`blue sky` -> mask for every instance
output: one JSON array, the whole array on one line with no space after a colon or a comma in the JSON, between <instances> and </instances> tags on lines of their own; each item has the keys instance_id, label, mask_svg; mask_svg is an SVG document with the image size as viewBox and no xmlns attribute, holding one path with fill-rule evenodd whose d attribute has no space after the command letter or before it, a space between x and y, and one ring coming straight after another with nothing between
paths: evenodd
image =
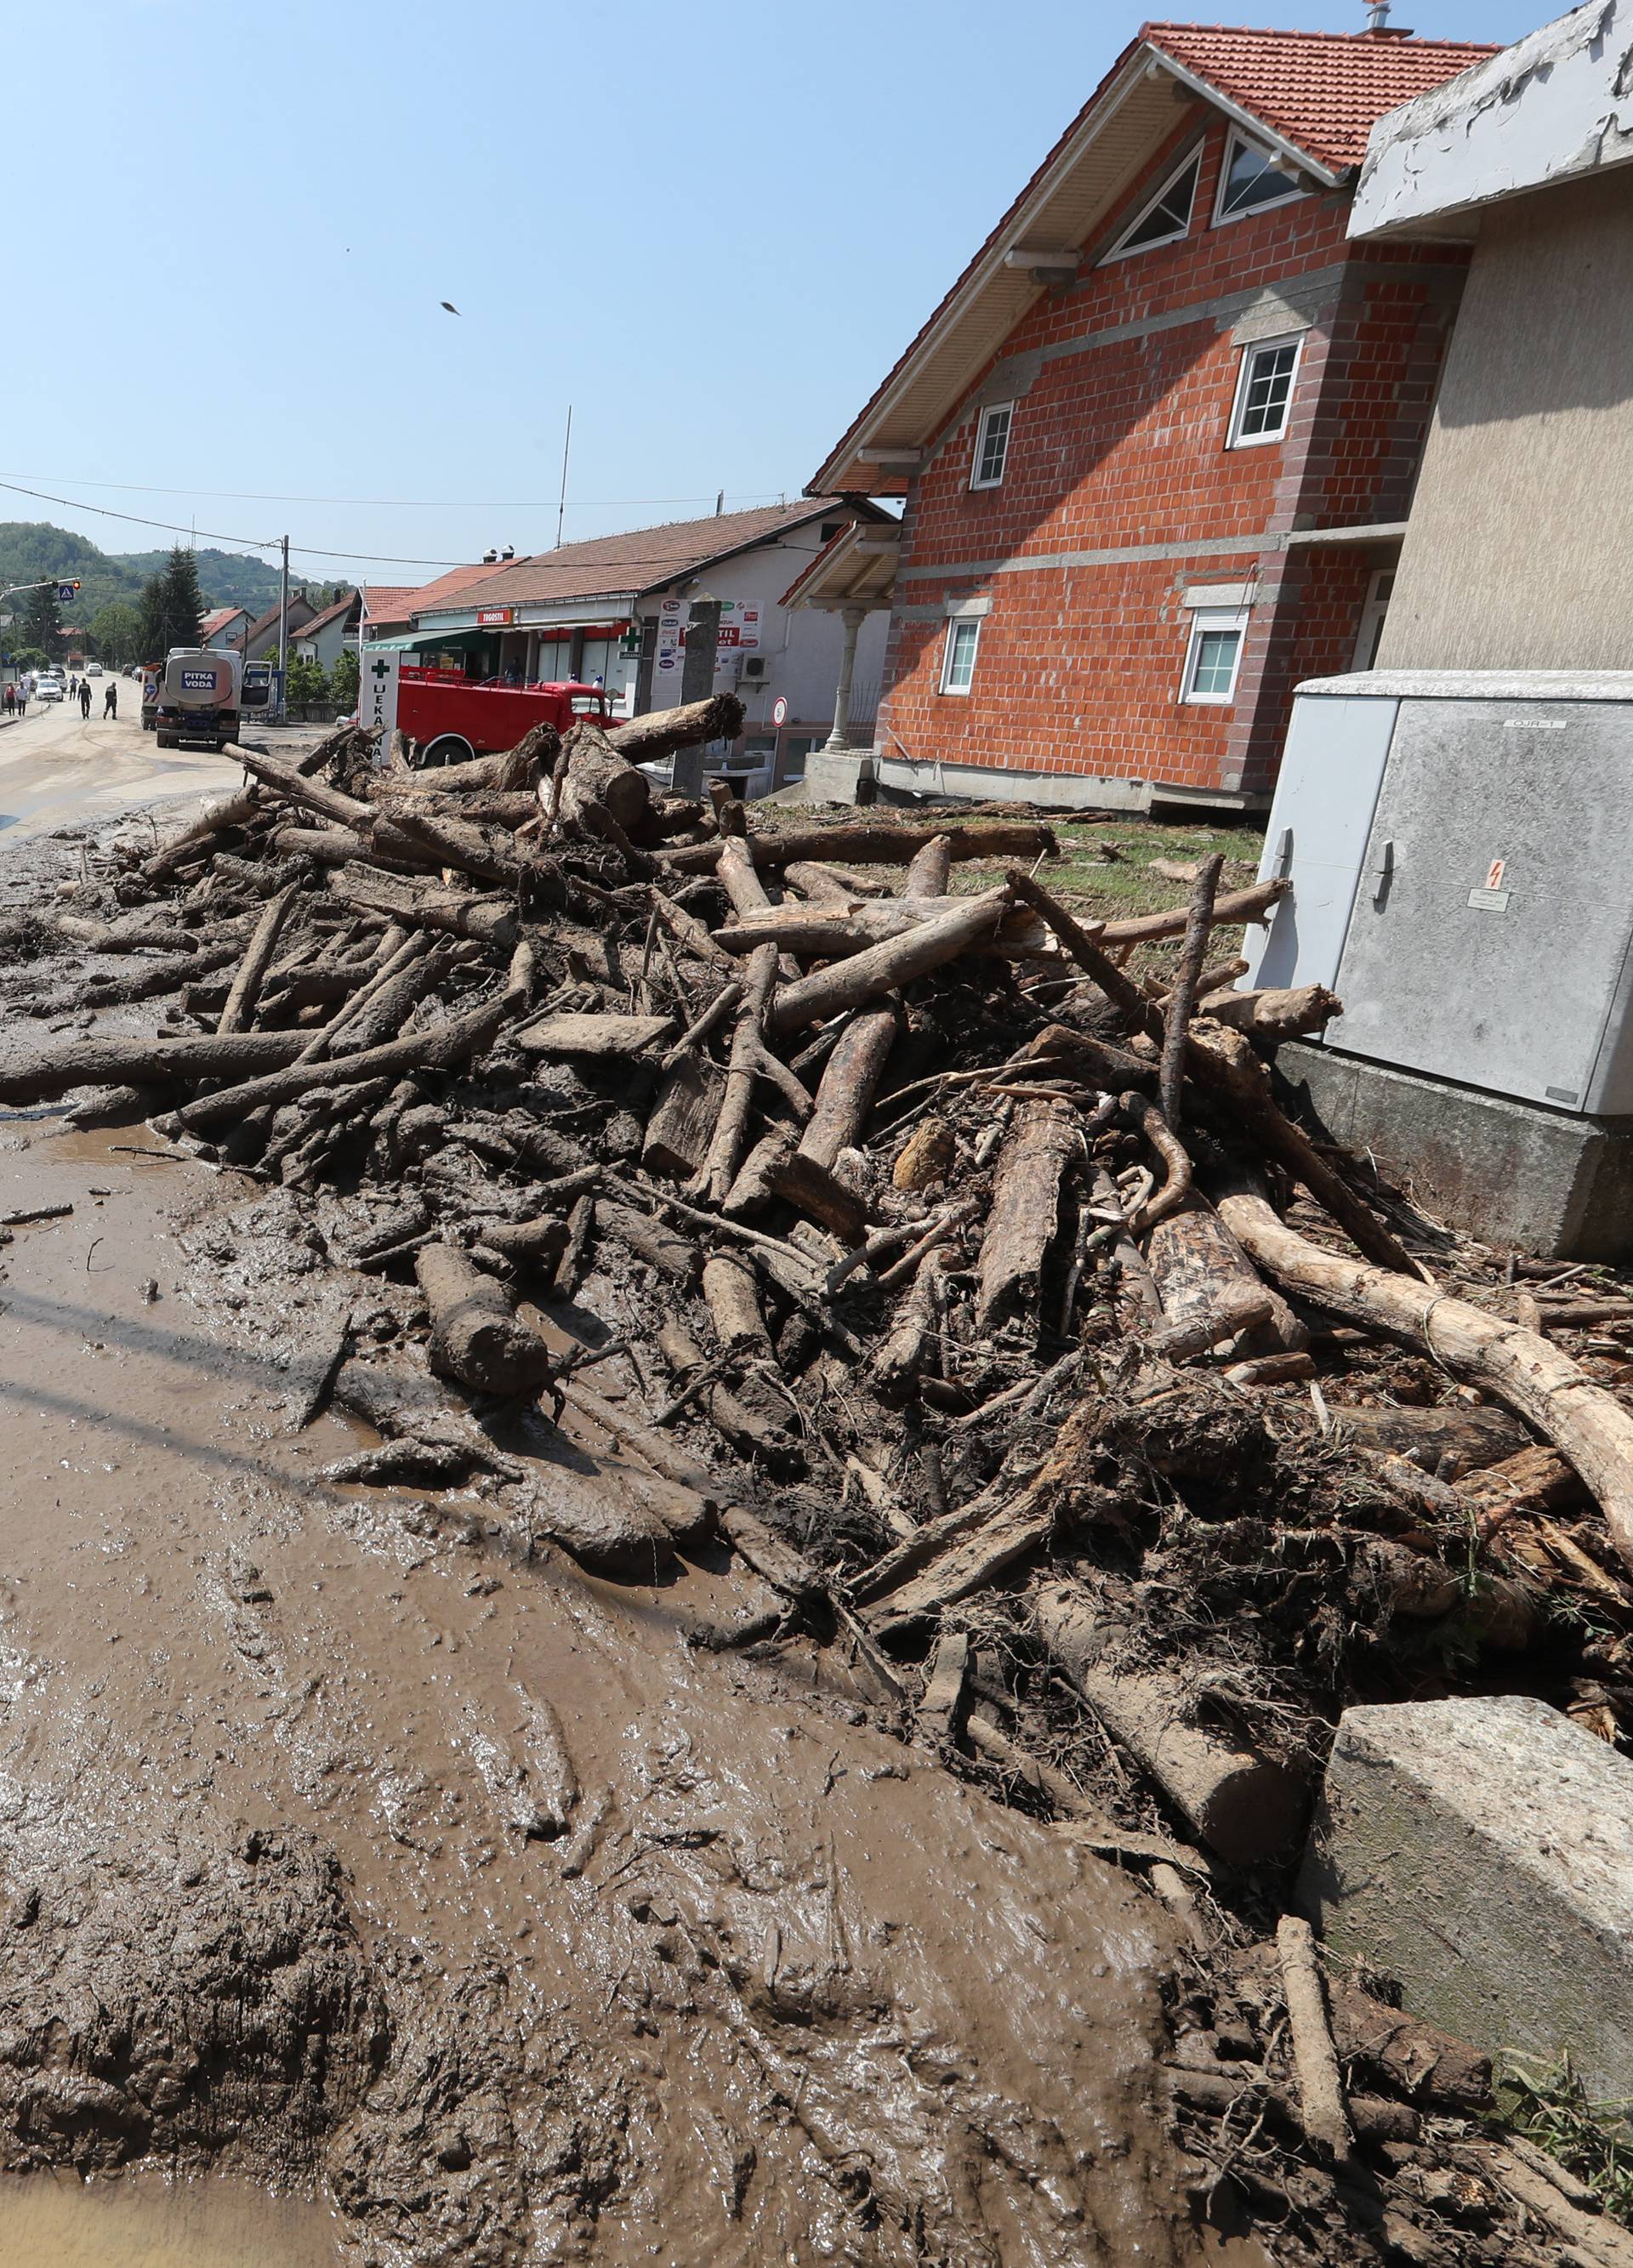
<instances>
[{"instance_id":1,"label":"blue sky","mask_svg":"<svg viewBox=\"0 0 1633 2268\"><path fill-rule=\"evenodd\" d=\"M0 417L0 477L233 539L292 532L299 571L414 582L506 541L526 552L554 542L564 415L574 404L568 537L647 523L795 493L1141 20L1134 10L1052 0L824 0L824 4L559 6L555 0L277 2L270 10L207 0L80 0L70 55L10 48L21 75L7 110L4 151L18 247L31 239L63 249L13 266ZM1521 0L1398 0L1394 16L1426 36L1510 40L1546 18ZM1314 29L1359 29L1361 0L1213 0L1194 16ZM164 542L164 533L0 491L0 518L52 519L118 550ZM368 552L430 563L366 566Z\"/></svg>"}]
</instances>

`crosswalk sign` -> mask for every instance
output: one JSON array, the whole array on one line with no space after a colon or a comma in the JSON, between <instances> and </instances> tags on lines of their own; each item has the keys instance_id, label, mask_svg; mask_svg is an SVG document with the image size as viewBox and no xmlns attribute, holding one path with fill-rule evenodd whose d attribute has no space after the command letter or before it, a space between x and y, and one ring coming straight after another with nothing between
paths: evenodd
<instances>
[{"instance_id":1,"label":"crosswalk sign","mask_svg":"<svg viewBox=\"0 0 1633 2268\"><path fill-rule=\"evenodd\" d=\"M58 583L56 589L56 596L59 602L65 602L72 600L78 593L80 588L80 581L77 578Z\"/></svg>"}]
</instances>

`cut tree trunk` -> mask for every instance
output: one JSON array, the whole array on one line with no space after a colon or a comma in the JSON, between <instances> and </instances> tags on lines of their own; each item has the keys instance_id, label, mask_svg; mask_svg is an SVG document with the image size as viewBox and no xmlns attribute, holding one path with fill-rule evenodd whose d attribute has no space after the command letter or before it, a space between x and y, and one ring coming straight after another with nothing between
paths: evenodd
<instances>
[{"instance_id":1,"label":"cut tree trunk","mask_svg":"<svg viewBox=\"0 0 1633 2268\"><path fill-rule=\"evenodd\" d=\"M1299 1351L1308 1347L1309 1333L1279 1294L1267 1285L1238 1241L1207 1200L1194 1190L1177 1211L1151 1229L1146 1257L1161 1300L1167 1337L1181 1346L1197 1334L1206 1333L1206 1344L1217 1346L1233 1334L1216 1326L1262 1301L1269 1316L1252 1342L1258 1351Z\"/></svg>"},{"instance_id":2,"label":"cut tree trunk","mask_svg":"<svg viewBox=\"0 0 1633 2268\"><path fill-rule=\"evenodd\" d=\"M672 1065L661 1088L647 1127L641 1160L647 1170L687 1182L702 1168L719 1116L725 1086L725 1075L711 1058L690 1050Z\"/></svg>"},{"instance_id":3,"label":"cut tree trunk","mask_svg":"<svg viewBox=\"0 0 1633 2268\"><path fill-rule=\"evenodd\" d=\"M1205 958L1218 881L1223 867L1223 855L1217 852L1203 861L1194 878L1181 953L1174 984L1165 1006L1159 1077L1158 1105L1168 1127L1177 1133L1181 1126L1181 1107L1186 1050L1186 1033Z\"/></svg>"},{"instance_id":4,"label":"cut tree trunk","mask_svg":"<svg viewBox=\"0 0 1633 2268\"><path fill-rule=\"evenodd\" d=\"M852 1018L828 1057L815 1098L815 1108L798 1144L801 1154L831 1170L841 1151L857 1145L901 1025L898 1007L893 1003L861 1011Z\"/></svg>"},{"instance_id":5,"label":"cut tree trunk","mask_svg":"<svg viewBox=\"0 0 1633 2268\"><path fill-rule=\"evenodd\" d=\"M181 1082L239 1079L292 1064L308 1042L308 1033L293 1031L163 1038L92 1036L64 1048L14 1056L0 1071L0 1102L17 1104L52 1100L78 1087L129 1085L151 1088Z\"/></svg>"},{"instance_id":6,"label":"cut tree trunk","mask_svg":"<svg viewBox=\"0 0 1633 2268\"><path fill-rule=\"evenodd\" d=\"M598 804L621 829L637 826L647 809L651 796L650 779L614 747L602 729L587 720L581 720L571 728L561 746L567 764L560 794L559 818L582 825L587 806Z\"/></svg>"},{"instance_id":7,"label":"cut tree trunk","mask_svg":"<svg viewBox=\"0 0 1633 2268\"><path fill-rule=\"evenodd\" d=\"M506 1395L532 1391L545 1384L552 1373L545 1343L517 1318L504 1287L476 1265L465 1253L438 1241L422 1247L415 1257L416 1273L429 1306L432 1328L428 1358L433 1372L477 1391Z\"/></svg>"},{"instance_id":8,"label":"cut tree trunk","mask_svg":"<svg viewBox=\"0 0 1633 2268\"><path fill-rule=\"evenodd\" d=\"M270 965L281 931L300 890L299 882L291 882L267 905L254 932L230 990L216 1028L223 1035L246 1029L252 1023L262 983Z\"/></svg>"},{"instance_id":9,"label":"cut tree trunk","mask_svg":"<svg viewBox=\"0 0 1633 2268\"><path fill-rule=\"evenodd\" d=\"M369 865L348 864L329 878L329 889L347 902L365 909L385 914L406 926L434 929L488 944L507 952L514 946L519 932L513 901L446 888L433 883L401 880Z\"/></svg>"},{"instance_id":10,"label":"cut tree trunk","mask_svg":"<svg viewBox=\"0 0 1633 2268\"><path fill-rule=\"evenodd\" d=\"M1431 1354L1451 1374L1493 1393L1550 1440L1576 1469L1603 1509L1611 1540L1626 1564L1633 1568L1633 1417L1612 1394L1594 1385L1570 1359L1542 1337L1447 1296L1416 1278L1363 1266L1312 1244L1286 1226L1260 1195L1240 1189L1220 1197L1220 1213L1248 1253L1284 1285L1356 1323L1394 1336Z\"/></svg>"},{"instance_id":11,"label":"cut tree trunk","mask_svg":"<svg viewBox=\"0 0 1633 2268\"><path fill-rule=\"evenodd\" d=\"M761 947L748 963L744 998L735 1029L730 1062L722 1091L720 1112L699 1180L712 1203L721 1204L733 1186L746 1135L756 1077L755 1058L763 1044L768 1008L776 982L777 959L774 946Z\"/></svg>"},{"instance_id":12,"label":"cut tree trunk","mask_svg":"<svg viewBox=\"0 0 1633 2268\"><path fill-rule=\"evenodd\" d=\"M1057 1233L1061 1186L1068 1169L1083 1148L1076 1112L1066 1102L1036 1101L1024 1106L1001 1152L995 1174L993 1200L979 1256L976 1325L982 1333L992 1329L1015 1309L1036 1309L1044 1263Z\"/></svg>"},{"instance_id":13,"label":"cut tree trunk","mask_svg":"<svg viewBox=\"0 0 1633 2268\"><path fill-rule=\"evenodd\" d=\"M565 1012L546 1015L517 1031L515 1042L528 1053L582 1057L608 1063L631 1060L669 1038L676 1032L673 1016L647 1016Z\"/></svg>"},{"instance_id":14,"label":"cut tree trunk","mask_svg":"<svg viewBox=\"0 0 1633 2268\"><path fill-rule=\"evenodd\" d=\"M705 1261L702 1286L720 1346L724 1353L770 1358L772 1346L760 1307L755 1274L750 1265L732 1254L716 1253Z\"/></svg>"}]
</instances>

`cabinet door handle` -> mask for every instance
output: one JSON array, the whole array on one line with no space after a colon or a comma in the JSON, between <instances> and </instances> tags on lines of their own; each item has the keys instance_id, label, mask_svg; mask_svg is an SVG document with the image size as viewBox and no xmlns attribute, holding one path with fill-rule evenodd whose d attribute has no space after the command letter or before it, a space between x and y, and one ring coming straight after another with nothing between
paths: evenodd
<instances>
[{"instance_id":1,"label":"cabinet door handle","mask_svg":"<svg viewBox=\"0 0 1633 2268\"><path fill-rule=\"evenodd\" d=\"M1274 878L1280 879L1289 876L1292 869L1294 848L1293 829L1289 826L1281 830L1275 851L1272 872Z\"/></svg>"}]
</instances>

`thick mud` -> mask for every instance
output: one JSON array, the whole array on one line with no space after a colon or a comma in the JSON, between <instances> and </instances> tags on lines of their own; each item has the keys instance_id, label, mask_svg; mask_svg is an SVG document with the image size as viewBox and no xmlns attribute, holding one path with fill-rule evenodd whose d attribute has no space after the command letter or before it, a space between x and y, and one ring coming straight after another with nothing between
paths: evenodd
<instances>
[{"instance_id":1,"label":"thick mud","mask_svg":"<svg viewBox=\"0 0 1633 2268\"><path fill-rule=\"evenodd\" d=\"M740 1573L697 1565L668 1586L602 1584L525 1540L497 1482L438 1497L332 1485L322 1469L371 1438L333 1417L292 1428L346 1285L284 1233L277 1203L234 1177L121 1152L146 1133L72 1134L44 1114L0 1119L0 1185L7 1209L73 1204L0 1252L0 1383L7 1447L0 1530L0 2168L216 2169L333 2204L342 2259L371 2264L717 2263L1176 2264L1198 2257L1154 2071L1170 1926L1155 1900L1055 1830L999 1808L866 1722L834 1657L794 1647L774 1666L698 1648L689 1637L760 1609ZM403 1293L356 1278L354 1313L388 1338ZM615 1486L577 1454L548 1469L552 1490ZM0 2187L0 2254L21 2198Z\"/></svg>"},{"instance_id":2,"label":"thick mud","mask_svg":"<svg viewBox=\"0 0 1633 2268\"><path fill-rule=\"evenodd\" d=\"M0 2187L0 2257L9 2268L336 2268L341 2258L332 2217L321 2208L221 2179L170 2182L131 2172L116 2180L87 2183L72 2176L38 2176Z\"/></svg>"}]
</instances>

